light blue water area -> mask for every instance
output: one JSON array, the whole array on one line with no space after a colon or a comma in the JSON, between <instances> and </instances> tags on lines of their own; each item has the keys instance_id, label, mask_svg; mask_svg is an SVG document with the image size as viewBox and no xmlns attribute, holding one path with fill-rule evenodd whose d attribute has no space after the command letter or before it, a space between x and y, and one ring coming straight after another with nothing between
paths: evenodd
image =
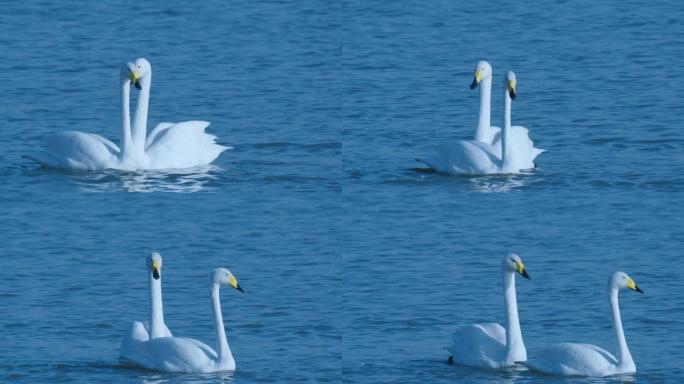
<instances>
[{"instance_id":1,"label":"light blue water area","mask_svg":"<svg viewBox=\"0 0 684 384\"><path fill-rule=\"evenodd\" d=\"M478 322L505 322L500 279L500 259L506 252L517 251L525 262L533 280L518 279L518 297L522 331L530 356L548 343L565 341L588 342L616 352L606 293L607 277L616 269L629 273L646 293L622 292L620 297L625 333L639 373L629 378L605 379L598 382L679 382L684 374L684 300L682 296L682 189L684 185L683 95L678 84L684 80L682 22L684 8L680 2L584 1L458 2L454 1L360 2L344 3L344 177L343 182L344 274L353 286L343 290L345 318L343 374L350 382L403 383L586 382L580 379L559 380L526 372L490 372L445 365L453 331L460 325ZM422 167L414 158L430 155L437 144L472 136L476 126L478 94L468 88L478 59L488 59L494 68L492 123L500 127L502 80L505 70L516 70L518 97L513 103L512 124L528 126L537 145L549 151L540 156L536 171L513 177L450 177L415 170Z\"/></svg>"},{"instance_id":2,"label":"light blue water area","mask_svg":"<svg viewBox=\"0 0 684 384\"><path fill-rule=\"evenodd\" d=\"M0 101L0 186L2 220L0 226L0 382L120 382L327 382L339 380L341 352L339 241L334 237L336 223L327 219L340 205L339 79L335 76L340 58L336 32L337 15L331 7L308 3L210 2L201 6L190 2L109 3L47 2L3 3L0 12L0 82L4 93ZM154 68L149 123L203 119L212 123L208 131L235 149L222 154L215 166L182 174L101 172L85 174L42 170L20 157L39 147L42 136L70 129L96 133L119 142L119 65L140 56L148 58ZM163 281L166 322L175 335L193 337L215 346L208 278L214 267L229 267L247 293L225 288L221 291L225 326L238 369L234 375L171 375L129 368L118 363L119 339L132 320L147 320L148 297L145 257L154 248L164 256ZM154 193L132 193L128 191L158 191Z\"/></svg>"}]
</instances>

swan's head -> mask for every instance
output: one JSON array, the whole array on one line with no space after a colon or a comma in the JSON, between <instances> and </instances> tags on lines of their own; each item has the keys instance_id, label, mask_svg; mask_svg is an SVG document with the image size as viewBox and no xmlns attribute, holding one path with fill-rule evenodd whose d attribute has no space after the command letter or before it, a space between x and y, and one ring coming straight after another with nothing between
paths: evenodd
<instances>
[{"instance_id":1,"label":"swan's head","mask_svg":"<svg viewBox=\"0 0 684 384\"><path fill-rule=\"evenodd\" d=\"M516 92L516 76L514 72L509 70L504 78L504 86L509 95L511 99L515 99L517 95Z\"/></svg>"},{"instance_id":2,"label":"swan's head","mask_svg":"<svg viewBox=\"0 0 684 384\"><path fill-rule=\"evenodd\" d=\"M504 257L502 261L502 269L509 272L518 273L523 277L527 279L531 279L529 275L525 269L524 265L521 259L516 253L510 253Z\"/></svg>"},{"instance_id":3,"label":"swan's head","mask_svg":"<svg viewBox=\"0 0 684 384\"><path fill-rule=\"evenodd\" d=\"M492 74L492 68L488 62L483 60L483 61L478 62L474 74L474 78L470 86L470 90L476 88L480 83L483 79L491 78Z\"/></svg>"},{"instance_id":4,"label":"swan's head","mask_svg":"<svg viewBox=\"0 0 684 384\"><path fill-rule=\"evenodd\" d=\"M126 77L130 79L132 85L136 87L138 90L142 90L139 80L144 77L151 73L151 65L146 59L142 58L138 58L133 62L128 62L125 67L127 70Z\"/></svg>"},{"instance_id":5,"label":"swan's head","mask_svg":"<svg viewBox=\"0 0 684 384\"><path fill-rule=\"evenodd\" d=\"M618 271L614 273L609 280L609 289L625 289L625 288L636 291L636 292L643 293L643 292L636 284L633 279L623 272Z\"/></svg>"},{"instance_id":6,"label":"swan's head","mask_svg":"<svg viewBox=\"0 0 684 384\"><path fill-rule=\"evenodd\" d=\"M228 269L224 268L215 268L213 276L213 284L219 285L222 284L228 285L243 293L245 291L241 288L236 279L233 275Z\"/></svg>"},{"instance_id":7,"label":"swan's head","mask_svg":"<svg viewBox=\"0 0 684 384\"><path fill-rule=\"evenodd\" d=\"M148 263L147 261L149 272L155 280L159 280L160 278L162 266L162 260L161 255L157 252L151 252L148 258Z\"/></svg>"}]
</instances>

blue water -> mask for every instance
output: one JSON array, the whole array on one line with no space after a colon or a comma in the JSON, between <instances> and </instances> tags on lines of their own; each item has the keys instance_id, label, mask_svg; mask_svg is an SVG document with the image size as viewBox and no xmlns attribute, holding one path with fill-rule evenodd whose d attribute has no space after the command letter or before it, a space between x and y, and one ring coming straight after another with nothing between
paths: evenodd
<instances>
[{"instance_id":1,"label":"blue water","mask_svg":"<svg viewBox=\"0 0 684 384\"><path fill-rule=\"evenodd\" d=\"M339 52L335 31L336 15L330 8L307 4L216 2L203 7L179 1L162 6L137 2L104 4L34 2L3 4L0 11L0 46L5 55L0 62L0 81L4 94L0 101L0 193L2 197L0 231L0 382L24 383L58 382L117 383L146 382L321 382L339 381L341 362L339 242L334 235L337 223L328 219L340 207L341 147L338 127L340 80L336 75ZM32 151L46 134L71 129L97 133L119 142L119 65L140 56L148 57L153 67L150 126L162 121L206 120L221 144L235 146L209 167L184 174L103 172L84 174L42 170L20 156ZM164 256L163 284L166 322L175 335L193 337L215 346L209 296L209 276L215 266L229 267L245 289L244 295L230 289L222 289L223 319L238 368L234 375L169 375L127 367L118 362L119 340L131 321L147 319L148 303L145 257L154 248Z\"/></svg>"},{"instance_id":2,"label":"blue water","mask_svg":"<svg viewBox=\"0 0 684 384\"><path fill-rule=\"evenodd\" d=\"M681 295L684 138L681 134L684 7L676 0L645 4L634 1L517 2L506 5L482 1L206 2L202 6L188 2L96 4L37 2L4 3L0 11L0 85L0 179L0 382L341 382L359 383L620 382L677 382L684 374L684 299ZM42 136L69 129L98 133L118 142L119 122L118 65L139 56L148 57L154 69L149 123L205 119L221 144L234 146L211 166L178 174L102 172L78 173L44 170L22 157L39 147ZM590 342L615 351L604 285L614 270L629 272L646 294L621 293L622 320L638 374L625 378L560 380L519 370L493 372L446 365L451 334L461 324L503 320L499 260L508 251L520 253L533 280L517 280L521 324L529 355L552 341ZM222 290L224 321L238 368L234 374L177 375L135 369L118 362L119 339L131 321L147 317L146 253L154 248L162 252L166 322L174 333L214 343L207 284L212 267L230 267L247 293ZM500 123L499 77L507 69L516 70L519 96L513 105L513 124L527 126L539 147L547 149L534 171L511 177L449 177L427 172L413 158L429 155L438 143L472 136L476 122L477 92L468 89L476 61L487 58L495 71L492 123Z\"/></svg>"},{"instance_id":3,"label":"blue water","mask_svg":"<svg viewBox=\"0 0 684 384\"><path fill-rule=\"evenodd\" d=\"M505 3L481 1L445 1L363 2L345 2L344 13L343 175L344 291L343 375L349 382L404 383L584 382L589 380L560 380L524 372L491 372L445 365L452 332L460 325L505 320L500 281L500 258L509 251L518 252L533 279L517 281L522 332L530 356L546 344L565 341L588 342L616 351L605 289L608 276L617 269L629 273L646 293L621 292L623 326L639 373L630 378L606 379L598 382L679 382L684 375L684 299L681 295L684 179L684 138L682 134L682 91L677 85L684 80L682 2L596 1L526 1ZM492 123L501 126L501 78L506 70L516 70L518 97L513 104L512 124L527 126L539 147L546 149L533 173L511 177L453 177L417 171L422 166L413 159L431 154L436 144L472 136L476 127L478 94L468 88L478 59L487 58L494 68Z\"/></svg>"}]
</instances>

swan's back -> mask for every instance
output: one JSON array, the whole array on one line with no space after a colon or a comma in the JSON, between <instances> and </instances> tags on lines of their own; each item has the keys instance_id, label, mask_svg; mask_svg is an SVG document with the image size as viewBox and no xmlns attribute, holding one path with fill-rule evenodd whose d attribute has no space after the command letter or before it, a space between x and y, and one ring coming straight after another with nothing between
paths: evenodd
<instances>
[{"instance_id":1,"label":"swan's back","mask_svg":"<svg viewBox=\"0 0 684 384\"><path fill-rule=\"evenodd\" d=\"M579 343L560 343L548 347L539 352L536 357L524 363L523 364L534 370L549 374L566 375L591 376L598 377L616 374L618 361L611 353L595 345Z\"/></svg>"},{"instance_id":2,"label":"swan's back","mask_svg":"<svg viewBox=\"0 0 684 384\"><path fill-rule=\"evenodd\" d=\"M499 368L505 356L506 344L506 329L497 323L486 323L484 324L475 324L462 327L455 332L453 338L453 343L448 349L455 362L462 365L490 368Z\"/></svg>"},{"instance_id":3,"label":"swan's back","mask_svg":"<svg viewBox=\"0 0 684 384\"><path fill-rule=\"evenodd\" d=\"M498 169L499 160L494 153L492 146L486 143L473 140L462 140L455 142L441 145L437 147L437 156L424 160L419 160L438 172L453 174L464 174L471 175L495 173Z\"/></svg>"},{"instance_id":4,"label":"swan's back","mask_svg":"<svg viewBox=\"0 0 684 384\"><path fill-rule=\"evenodd\" d=\"M544 152L544 149L534 148L534 143L529 137L529 130L522 126L512 126L510 136L514 150L511 159L516 169L533 169L535 165L534 161L538 155ZM500 130L498 131L491 143L496 155L500 158L502 145L501 139L500 128L496 128Z\"/></svg>"}]
</instances>

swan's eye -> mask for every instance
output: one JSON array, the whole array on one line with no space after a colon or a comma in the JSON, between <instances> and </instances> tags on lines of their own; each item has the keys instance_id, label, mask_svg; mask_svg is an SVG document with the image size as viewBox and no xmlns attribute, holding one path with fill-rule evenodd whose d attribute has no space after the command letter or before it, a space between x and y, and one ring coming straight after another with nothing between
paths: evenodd
<instances>
[{"instance_id":1,"label":"swan's eye","mask_svg":"<svg viewBox=\"0 0 684 384\"><path fill-rule=\"evenodd\" d=\"M136 67L139 69L142 67L139 65Z\"/></svg>"}]
</instances>

